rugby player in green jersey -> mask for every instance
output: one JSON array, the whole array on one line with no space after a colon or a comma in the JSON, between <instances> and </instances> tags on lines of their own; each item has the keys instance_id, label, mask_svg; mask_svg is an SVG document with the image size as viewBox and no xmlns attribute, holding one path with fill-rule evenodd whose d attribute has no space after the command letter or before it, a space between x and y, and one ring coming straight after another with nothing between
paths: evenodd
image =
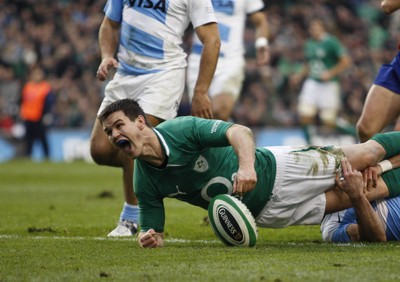
<instances>
[{"instance_id":1,"label":"rugby player in green jersey","mask_svg":"<svg viewBox=\"0 0 400 282\"><path fill-rule=\"evenodd\" d=\"M302 147L281 146L260 148L255 148L252 131L247 127L218 120L210 120L194 117L180 117L163 123L154 128L150 126L143 111L135 101L130 99L125 99L115 102L106 107L99 117L110 142L135 161L134 185L140 208L140 224L139 242L142 247L158 247L163 245L163 235L165 219L163 198L175 198L206 209L211 198L221 193L238 195L249 209L255 218L258 227L281 228L291 225L310 224L320 224L325 213L330 213L350 207L351 203L346 193L334 188L341 168L341 161L346 157L354 169L361 170L375 165L380 161L400 153L400 132L381 133L365 143L338 147L333 146L325 147L310 146ZM400 185L386 185L382 180L385 176L394 177L397 170L390 170L380 177L372 174L365 176L367 183L376 182L373 192L368 194L369 200L400 194L394 189ZM387 170L400 166L400 162L391 163Z\"/></svg>"}]
</instances>

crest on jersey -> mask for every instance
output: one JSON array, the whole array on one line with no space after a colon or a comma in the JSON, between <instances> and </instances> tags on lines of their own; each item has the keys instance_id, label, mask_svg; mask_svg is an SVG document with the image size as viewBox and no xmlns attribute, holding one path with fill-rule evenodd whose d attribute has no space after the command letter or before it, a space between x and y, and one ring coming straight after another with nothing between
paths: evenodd
<instances>
[{"instance_id":1,"label":"crest on jersey","mask_svg":"<svg viewBox=\"0 0 400 282\"><path fill-rule=\"evenodd\" d=\"M193 169L198 172L203 172L207 171L209 166L207 161L204 157L200 155L198 159L196 161Z\"/></svg>"}]
</instances>

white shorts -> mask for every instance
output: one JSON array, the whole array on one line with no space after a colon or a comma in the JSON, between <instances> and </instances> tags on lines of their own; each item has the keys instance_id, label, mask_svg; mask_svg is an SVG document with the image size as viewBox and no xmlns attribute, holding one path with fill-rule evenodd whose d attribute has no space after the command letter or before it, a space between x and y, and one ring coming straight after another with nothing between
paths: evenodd
<instances>
[{"instance_id":1,"label":"white shorts","mask_svg":"<svg viewBox=\"0 0 400 282\"><path fill-rule=\"evenodd\" d=\"M216 70L211 84L209 90L209 97L213 97L222 93L231 94L236 101L240 95L244 79L245 61L242 56L234 59L229 59L221 57L219 58ZM188 94L190 101L191 101L194 94L194 90L196 83L198 75L200 63L200 55L196 54L191 54L188 59L188 67L187 80Z\"/></svg>"},{"instance_id":2,"label":"white shorts","mask_svg":"<svg viewBox=\"0 0 400 282\"><path fill-rule=\"evenodd\" d=\"M276 159L277 170L275 182L270 200L266 205L256 220L258 226L270 228L281 228L293 225L299 225L320 224L325 212L326 200L325 191L331 188L335 185L335 177L336 173L340 167L340 161L344 156L343 151L335 147L330 150L315 149L318 147L291 147L287 146L283 147L266 147L272 152Z\"/></svg>"},{"instance_id":3,"label":"white shorts","mask_svg":"<svg viewBox=\"0 0 400 282\"><path fill-rule=\"evenodd\" d=\"M336 111L340 106L340 89L338 81L321 82L311 79L306 79L303 85L302 90L299 97L299 109L300 113L303 109L313 109L314 112L318 109L325 110L331 109Z\"/></svg>"},{"instance_id":4,"label":"white shorts","mask_svg":"<svg viewBox=\"0 0 400 282\"><path fill-rule=\"evenodd\" d=\"M99 109L98 114L99 115L105 107L115 101L127 98L135 99L146 113L165 120L171 119L176 116L183 93L185 84L185 69L176 69L172 70L137 76L127 76L116 73L113 79L107 85L105 89L105 96Z\"/></svg>"}]
</instances>

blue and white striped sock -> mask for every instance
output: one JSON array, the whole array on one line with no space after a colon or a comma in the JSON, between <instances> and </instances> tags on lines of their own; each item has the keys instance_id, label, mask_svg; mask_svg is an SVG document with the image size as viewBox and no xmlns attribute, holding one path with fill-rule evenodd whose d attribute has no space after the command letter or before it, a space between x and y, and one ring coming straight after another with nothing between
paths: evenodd
<instances>
[{"instance_id":1,"label":"blue and white striped sock","mask_svg":"<svg viewBox=\"0 0 400 282\"><path fill-rule=\"evenodd\" d=\"M139 217L139 207L136 205L131 205L125 202L123 208L123 209L120 215L120 220L126 220L131 222L138 223Z\"/></svg>"}]
</instances>

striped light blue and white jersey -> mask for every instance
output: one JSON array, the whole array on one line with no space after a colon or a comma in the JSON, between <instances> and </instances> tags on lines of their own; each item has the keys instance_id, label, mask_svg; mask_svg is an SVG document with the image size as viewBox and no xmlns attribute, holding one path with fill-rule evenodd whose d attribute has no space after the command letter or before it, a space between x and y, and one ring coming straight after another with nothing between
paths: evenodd
<instances>
[{"instance_id":1,"label":"striped light blue and white jersey","mask_svg":"<svg viewBox=\"0 0 400 282\"><path fill-rule=\"evenodd\" d=\"M344 211L327 215L321 226L321 230L325 241L338 242L351 242L350 238L347 233L347 229L349 225L357 223L355 211L352 207ZM385 229L386 236L388 241L400 241L400 197L395 198L378 200L371 203L373 208L377 214Z\"/></svg>"},{"instance_id":2,"label":"striped light blue and white jersey","mask_svg":"<svg viewBox=\"0 0 400 282\"><path fill-rule=\"evenodd\" d=\"M245 51L243 39L244 33L244 29L247 15L253 13L260 11L264 8L264 4L262 0L212 0L212 3L218 22L219 31L221 39L221 51L220 56L222 57L233 58L243 56ZM196 34L194 37L194 43L192 49L192 53L201 55L202 45Z\"/></svg>"},{"instance_id":3,"label":"striped light blue and white jersey","mask_svg":"<svg viewBox=\"0 0 400 282\"><path fill-rule=\"evenodd\" d=\"M108 0L104 10L106 16L111 20L121 24L120 37L120 42L118 52L119 67L117 71L122 74L127 75L141 75L173 69L182 68L186 67L186 54L180 46L184 32L191 21L194 28L212 22L216 22L214 11L210 0Z\"/></svg>"}]
</instances>

